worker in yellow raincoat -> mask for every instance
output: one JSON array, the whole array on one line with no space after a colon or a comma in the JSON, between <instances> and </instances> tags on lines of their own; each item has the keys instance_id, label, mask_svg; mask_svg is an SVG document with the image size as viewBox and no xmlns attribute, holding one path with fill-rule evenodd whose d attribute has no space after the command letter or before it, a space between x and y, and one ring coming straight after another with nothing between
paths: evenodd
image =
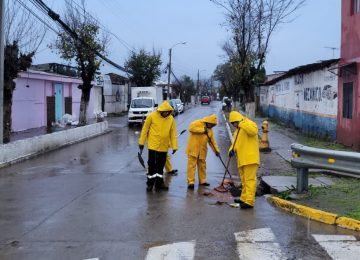
<instances>
[{"instance_id":1,"label":"worker in yellow raincoat","mask_svg":"<svg viewBox=\"0 0 360 260\"><path fill-rule=\"evenodd\" d=\"M176 124L172 114L173 109L169 103L166 101L159 106L157 110L149 114L146 119L143 126L139 140L139 148L141 154L147 139L148 155L148 163L147 186L147 191L152 191L154 184L156 191L164 190L168 190L168 187L164 185L163 175L163 171L166 160L166 158L169 147L173 149L173 155L178 149L176 134Z\"/></svg>"},{"instance_id":2,"label":"worker in yellow raincoat","mask_svg":"<svg viewBox=\"0 0 360 260\"><path fill-rule=\"evenodd\" d=\"M212 129L217 123L217 118L215 114L211 115L203 118L192 122L189 127L189 131L190 133L185 153L188 155L187 176L188 189L194 189L195 177L195 171L197 165L198 171L199 184L205 186L210 186L206 181L206 167L207 145L208 143L217 156L220 156L220 151L216 142Z\"/></svg>"},{"instance_id":3,"label":"worker in yellow raincoat","mask_svg":"<svg viewBox=\"0 0 360 260\"><path fill-rule=\"evenodd\" d=\"M256 123L245 117L238 112L234 111L231 111L229 117L229 121L236 129L233 135L233 142L229 150L229 156L231 157L236 154L238 171L242 185L240 200L234 200L239 203L241 209L253 208L255 203L257 171L260 163L259 144L258 135L258 128Z\"/></svg>"}]
</instances>

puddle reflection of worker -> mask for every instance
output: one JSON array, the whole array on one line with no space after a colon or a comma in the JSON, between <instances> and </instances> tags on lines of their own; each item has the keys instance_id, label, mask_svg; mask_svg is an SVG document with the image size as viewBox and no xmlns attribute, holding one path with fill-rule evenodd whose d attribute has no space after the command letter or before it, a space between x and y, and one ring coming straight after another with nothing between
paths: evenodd
<instances>
[{"instance_id":1,"label":"puddle reflection of worker","mask_svg":"<svg viewBox=\"0 0 360 260\"><path fill-rule=\"evenodd\" d=\"M177 171L177 169L173 169L171 162L170 156L168 153L166 157L165 167L165 171L168 175L177 176L178 169Z\"/></svg>"}]
</instances>

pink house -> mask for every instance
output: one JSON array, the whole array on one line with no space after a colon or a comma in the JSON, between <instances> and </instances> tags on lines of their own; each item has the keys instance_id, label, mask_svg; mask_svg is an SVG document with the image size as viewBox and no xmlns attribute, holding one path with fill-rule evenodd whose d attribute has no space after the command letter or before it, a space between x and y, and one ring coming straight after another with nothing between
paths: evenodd
<instances>
[{"instance_id":1,"label":"pink house","mask_svg":"<svg viewBox=\"0 0 360 260\"><path fill-rule=\"evenodd\" d=\"M12 117L12 131L16 132L29 129L47 126L51 126L52 122L60 121L65 113L71 114L78 120L81 95L81 91L77 86L82 83L82 79L41 71L29 70L29 71L19 73L18 77L15 81L17 86L13 94ZM94 118L94 96L96 92L93 87L91 93L88 110L88 119Z\"/></svg>"}]
</instances>

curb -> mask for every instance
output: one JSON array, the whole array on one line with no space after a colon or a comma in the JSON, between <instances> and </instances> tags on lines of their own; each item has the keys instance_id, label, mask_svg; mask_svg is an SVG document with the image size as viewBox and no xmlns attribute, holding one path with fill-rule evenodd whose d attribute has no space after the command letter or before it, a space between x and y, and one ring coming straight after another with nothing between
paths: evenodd
<instances>
[{"instance_id":1,"label":"curb","mask_svg":"<svg viewBox=\"0 0 360 260\"><path fill-rule=\"evenodd\" d=\"M305 206L301 205L273 196L268 196L267 199L270 203L288 212L298 215L310 218L310 219L324 223L338 226L344 228L353 230L360 231L360 221L351 218L339 216L339 215L315 209Z\"/></svg>"},{"instance_id":2,"label":"curb","mask_svg":"<svg viewBox=\"0 0 360 260\"><path fill-rule=\"evenodd\" d=\"M288 212L298 215L310 218L310 219L324 223L339 226L339 227L353 230L360 231L360 221L351 218L340 216L336 214L323 211L315 209L305 206L294 203L274 196L269 195L265 197L268 201L268 202ZM222 114L226 123L226 127L230 138L232 141L232 134L224 113L222 110Z\"/></svg>"}]
</instances>

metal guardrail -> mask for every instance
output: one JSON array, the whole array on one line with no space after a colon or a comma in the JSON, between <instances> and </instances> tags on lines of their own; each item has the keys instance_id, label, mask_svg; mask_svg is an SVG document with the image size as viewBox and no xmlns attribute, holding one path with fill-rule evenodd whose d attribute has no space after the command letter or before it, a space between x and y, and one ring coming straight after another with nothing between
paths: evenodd
<instances>
[{"instance_id":1,"label":"metal guardrail","mask_svg":"<svg viewBox=\"0 0 360 260\"><path fill-rule=\"evenodd\" d=\"M360 153L353 152L337 151L310 147L295 143L291 144L292 156L291 161L291 165L297 169L297 191L299 192L308 191L308 179L309 169L321 169L330 170L354 174L360 176Z\"/></svg>"}]
</instances>

